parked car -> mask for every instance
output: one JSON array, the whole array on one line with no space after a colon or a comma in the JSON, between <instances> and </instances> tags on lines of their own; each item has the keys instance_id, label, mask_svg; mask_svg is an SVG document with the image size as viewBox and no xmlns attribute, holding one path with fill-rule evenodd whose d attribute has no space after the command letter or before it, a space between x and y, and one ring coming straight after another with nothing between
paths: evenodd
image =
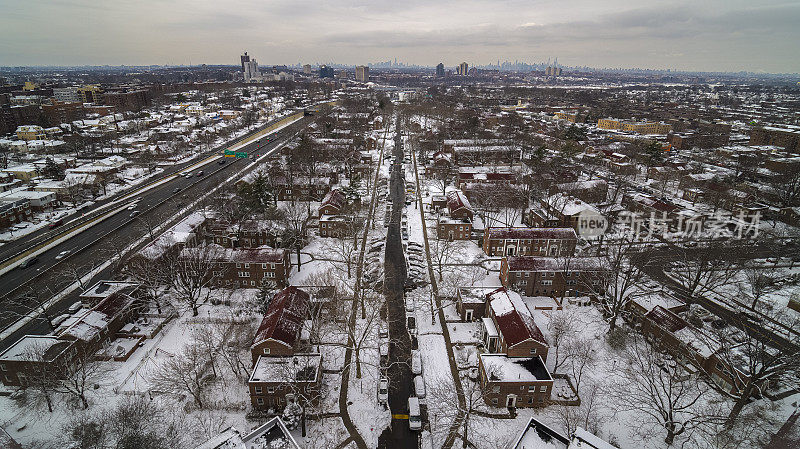
<instances>
[{"instance_id":1,"label":"parked car","mask_svg":"<svg viewBox=\"0 0 800 449\"><path fill-rule=\"evenodd\" d=\"M49 229L52 229L62 225L63 223L63 219L59 219L50 223L48 226Z\"/></svg>"},{"instance_id":2,"label":"parked car","mask_svg":"<svg viewBox=\"0 0 800 449\"><path fill-rule=\"evenodd\" d=\"M378 386L378 403L385 405L388 403L388 378L380 378Z\"/></svg>"},{"instance_id":3,"label":"parked car","mask_svg":"<svg viewBox=\"0 0 800 449\"><path fill-rule=\"evenodd\" d=\"M72 314L76 313L76 312L82 308L82 302L80 301L76 301L67 308L68 312Z\"/></svg>"},{"instance_id":4,"label":"parked car","mask_svg":"<svg viewBox=\"0 0 800 449\"><path fill-rule=\"evenodd\" d=\"M415 397L411 397L408 399L409 417L409 428L412 430L420 430L422 426L421 416L420 412L419 399Z\"/></svg>"},{"instance_id":5,"label":"parked car","mask_svg":"<svg viewBox=\"0 0 800 449\"><path fill-rule=\"evenodd\" d=\"M412 361L411 365L412 373L416 375L422 375L422 366L421 357L419 351L413 349L412 354Z\"/></svg>"},{"instance_id":6,"label":"parked car","mask_svg":"<svg viewBox=\"0 0 800 449\"><path fill-rule=\"evenodd\" d=\"M416 396L419 398L425 398L426 394L425 391L425 385L423 377L419 375L417 375L414 379L414 385Z\"/></svg>"}]
</instances>

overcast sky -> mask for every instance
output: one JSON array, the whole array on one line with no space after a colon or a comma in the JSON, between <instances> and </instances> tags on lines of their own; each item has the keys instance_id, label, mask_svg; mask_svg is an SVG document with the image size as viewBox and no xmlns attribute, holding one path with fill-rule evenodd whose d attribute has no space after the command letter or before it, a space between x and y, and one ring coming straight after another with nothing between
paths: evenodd
<instances>
[{"instance_id":1,"label":"overcast sky","mask_svg":"<svg viewBox=\"0 0 800 449\"><path fill-rule=\"evenodd\" d=\"M394 59L417 64L454 66L463 60L473 65L501 60L539 62L558 56L560 64L573 66L667 68L690 70L731 71L800 72L800 1L744 0L657 1L643 0L561 0L349 0L331 1L283 0L0 0L0 65L239 64L238 54L246 50L263 65L330 62L356 64Z\"/></svg>"}]
</instances>

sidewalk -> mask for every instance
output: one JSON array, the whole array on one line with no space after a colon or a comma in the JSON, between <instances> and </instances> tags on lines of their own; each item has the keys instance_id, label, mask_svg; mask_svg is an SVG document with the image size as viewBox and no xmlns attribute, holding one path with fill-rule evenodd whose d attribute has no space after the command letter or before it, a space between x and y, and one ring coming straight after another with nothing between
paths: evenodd
<instances>
[{"instance_id":1,"label":"sidewalk","mask_svg":"<svg viewBox=\"0 0 800 449\"><path fill-rule=\"evenodd\" d=\"M460 378L458 367L456 363L453 351L452 344L444 312L438 290L436 278L431 257L423 202L422 203L421 186L419 178L419 173L415 154L412 150L412 159L416 184L416 191L422 225L422 230L425 249L431 286L436 304L438 317L446 347L451 374L455 386L459 404L459 413L450 428L447 438L442 446L442 449L448 449L452 447L455 441L456 436L463 422L464 417L463 412L466 408L466 400Z\"/></svg>"}]
</instances>

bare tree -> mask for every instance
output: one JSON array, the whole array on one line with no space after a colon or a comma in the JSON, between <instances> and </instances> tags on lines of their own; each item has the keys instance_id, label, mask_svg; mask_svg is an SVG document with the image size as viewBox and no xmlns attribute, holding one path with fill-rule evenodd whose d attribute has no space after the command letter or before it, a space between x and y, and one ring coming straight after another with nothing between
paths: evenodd
<instances>
[{"instance_id":1,"label":"bare tree","mask_svg":"<svg viewBox=\"0 0 800 449\"><path fill-rule=\"evenodd\" d=\"M199 247L185 248L174 255L175 259L173 263L165 262L167 266L172 267L172 271L168 277L172 288L178 296L179 300L192 310L193 316L197 316L199 306L207 300L210 294L210 290L214 284L217 277L214 273L214 269L219 257L220 248L212 245L204 245Z\"/></svg>"},{"instance_id":2,"label":"bare tree","mask_svg":"<svg viewBox=\"0 0 800 449\"><path fill-rule=\"evenodd\" d=\"M44 405L51 414L54 409L54 398L60 382L59 373L54 364L56 357L53 346L37 342L26 348L20 357L26 362L20 374L23 374L26 387L25 401L27 406L35 410ZM61 346L68 346L68 342L64 342ZM57 348L62 350L65 348Z\"/></svg>"},{"instance_id":3,"label":"bare tree","mask_svg":"<svg viewBox=\"0 0 800 449\"><path fill-rule=\"evenodd\" d=\"M609 321L609 331L613 331L616 327L617 321L623 314L631 300L631 294L642 279L644 275L637 263L632 260L631 255L637 253L632 236L624 235L612 241L608 241L605 254L599 256L599 272L586 271L579 276L579 282L586 290L599 299L604 314ZM636 257L646 257L642 253Z\"/></svg>"},{"instance_id":4,"label":"bare tree","mask_svg":"<svg viewBox=\"0 0 800 449\"><path fill-rule=\"evenodd\" d=\"M618 367L617 382L609 393L615 400L615 405L619 410L635 412L634 418L641 426L638 431L643 435L651 435L657 429L666 430L665 443L672 445L676 437L683 436L687 437L700 427L720 421L721 411L712 408L706 400L710 390L703 387L695 376L686 374L682 367L655 350L639 335L631 339L626 347L624 357Z\"/></svg>"},{"instance_id":5,"label":"bare tree","mask_svg":"<svg viewBox=\"0 0 800 449\"><path fill-rule=\"evenodd\" d=\"M152 374L149 379L152 390L179 395L188 394L193 400L196 406L200 408L204 407L205 394L208 381L208 375L209 361L206 352L197 347L193 342L182 347L181 352L170 356L163 361Z\"/></svg>"},{"instance_id":6,"label":"bare tree","mask_svg":"<svg viewBox=\"0 0 800 449\"><path fill-rule=\"evenodd\" d=\"M598 384L590 384L580 395L580 405L576 405L555 404L547 408L547 412L553 414L555 418L562 426L565 435L572 435L578 427L583 428L594 434L599 434L602 426L606 419L606 413L604 403L605 398Z\"/></svg>"},{"instance_id":7,"label":"bare tree","mask_svg":"<svg viewBox=\"0 0 800 449\"><path fill-rule=\"evenodd\" d=\"M86 348L78 348L74 355L59 360L56 369L61 380L57 387L57 391L71 396L80 401L84 409L88 409L90 405L85 394L93 387L108 378L110 374L111 366L105 363L98 361L94 358L94 352Z\"/></svg>"},{"instance_id":8,"label":"bare tree","mask_svg":"<svg viewBox=\"0 0 800 449\"><path fill-rule=\"evenodd\" d=\"M488 392L481 384L480 380L458 379L462 384L464 393L465 404L463 408L459 406L459 402L456 390L448 379L440 378L426 385L426 395L428 406L428 415L432 433L440 440L447 440L460 437L464 448L470 445L474 447L475 443L490 437L477 429L472 419L478 412L486 409L485 396ZM460 420L460 426L455 426Z\"/></svg>"},{"instance_id":9,"label":"bare tree","mask_svg":"<svg viewBox=\"0 0 800 449\"><path fill-rule=\"evenodd\" d=\"M737 338L733 339L728 331L718 330L711 336L716 346L720 346L717 355L723 363L725 374L736 383L734 390L728 393L735 401L725 424L730 428L735 422L739 415L752 398L763 394L768 387L787 382L794 383L800 376L800 320L795 312L786 308L773 311L765 311L762 322L756 325L762 327L768 326L772 329L767 331L777 333L775 341L771 341L763 334L748 330L754 324L746 314L739 315L739 323L731 323L745 330L737 333Z\"/></svg>"},{"instance_id":10,"label":"bare tree","mask_svg":"<svg viewBox=\"0 0 800 449\"><path fill-rule=\"evenodd\" d=\"M702 248L695 250L687 249L683 251L679 266L673 272L673 277L680 285L680 292L689 303L693 303L697 297L710 293L727 284L735 277L739 269L738 261L727 258L725 254L725 247L721 245L713 245L708 248Z\"/></svg>"},{"instance_id":11,"label":"bare tree","mask_svg":"<svg viewBox=\"0 0 800 449\"><path fill-rule=\"evenodd\" d=\"M580 386L587 368L593 365L596 360L596 354L595 340L588 337L575 338L568 343L567 348L567 359L575 388L580 394Z\"/></svg>"},{"instance_id":12,"label":"bare tree","mask_svg":"<svg viewBox=\"0 0 800 449\"><path fill-rule=\"evenodd\" d=\"M186 425L183 421L183 414L160 406L154 401L149 401L141 397L123 398L116 406L94 413L79 414L65 424L63 430L64 439L71 444L68 446L89 449L111 448L124 449L142 448L155 449L171 449L183 447L188 443L187 438Z\"/></svg>"},{"instance_id":13,"label":"bare tree","mask_svg":"<svg viewBox=\"0 0 800 449\"><path fill-rule=\"evenodd\" d=\"M430 258L436 273L439 281L443 281L444 274L448 269L448 265L454 262L456 256L463 253L464 242L460 240L451 240L447 238L436 238L434 228L428 228L429 238L428 238Z\"/></svg>"},{"instance_id":14,"label":"bare tree","mask_svg":"<svg viewBox=\"0 0 800 449\"><path fill-rule=\"evenodd\" d=\"M557 372L569 359L567 353L569 348L569 344L574 340L578 330L573 311L567 310L559 310L552 313L547 326L549 334L548 339L549 348L548 357L552 359L552 371Z\"/></svg>"}]
</instances>

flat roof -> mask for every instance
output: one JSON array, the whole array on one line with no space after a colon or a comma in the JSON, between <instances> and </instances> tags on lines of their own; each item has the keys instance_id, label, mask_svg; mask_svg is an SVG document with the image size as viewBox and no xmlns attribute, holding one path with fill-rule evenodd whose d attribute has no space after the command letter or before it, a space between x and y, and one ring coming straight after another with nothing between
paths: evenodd
<instances>
[{"instance_id":1,"label":"flat roof","mask_svg":"<svg viewBox=\"0 0 800 449\"><path fill-rule=\"evenodd\" d=\"M321 354L294 354L296 355L283 357L265 356L260 356L257 361L249 380L249 382L316 382L322 358Z\"/></svg>"},{"instance_id":2,"label":"flat roof","mask_svg":"<svg viewBox=\"0 0 800 449\"><path fill-rule=\"evenodd\" d=\"M25 360L36 359L40 356L46 360L52 360L59 354L65 350L70 346L72 342L52 336L44 336L26 335L21 338L10 347L0 354L0 360L6 360L21 361Z\"/></svg>"},{"instance_id":3,"label":"flat roof","mask_svg":"<svg viewBox=\"0 0 800 449\"><path fill-rule=\"evenodd\" d=\"M546 368L540 356L530 357L510 357L504 354L481 354L480 359L485 373L486 372L490 382L521 382L552 381L552 378Z\"/></svg>"}]
</instances>

